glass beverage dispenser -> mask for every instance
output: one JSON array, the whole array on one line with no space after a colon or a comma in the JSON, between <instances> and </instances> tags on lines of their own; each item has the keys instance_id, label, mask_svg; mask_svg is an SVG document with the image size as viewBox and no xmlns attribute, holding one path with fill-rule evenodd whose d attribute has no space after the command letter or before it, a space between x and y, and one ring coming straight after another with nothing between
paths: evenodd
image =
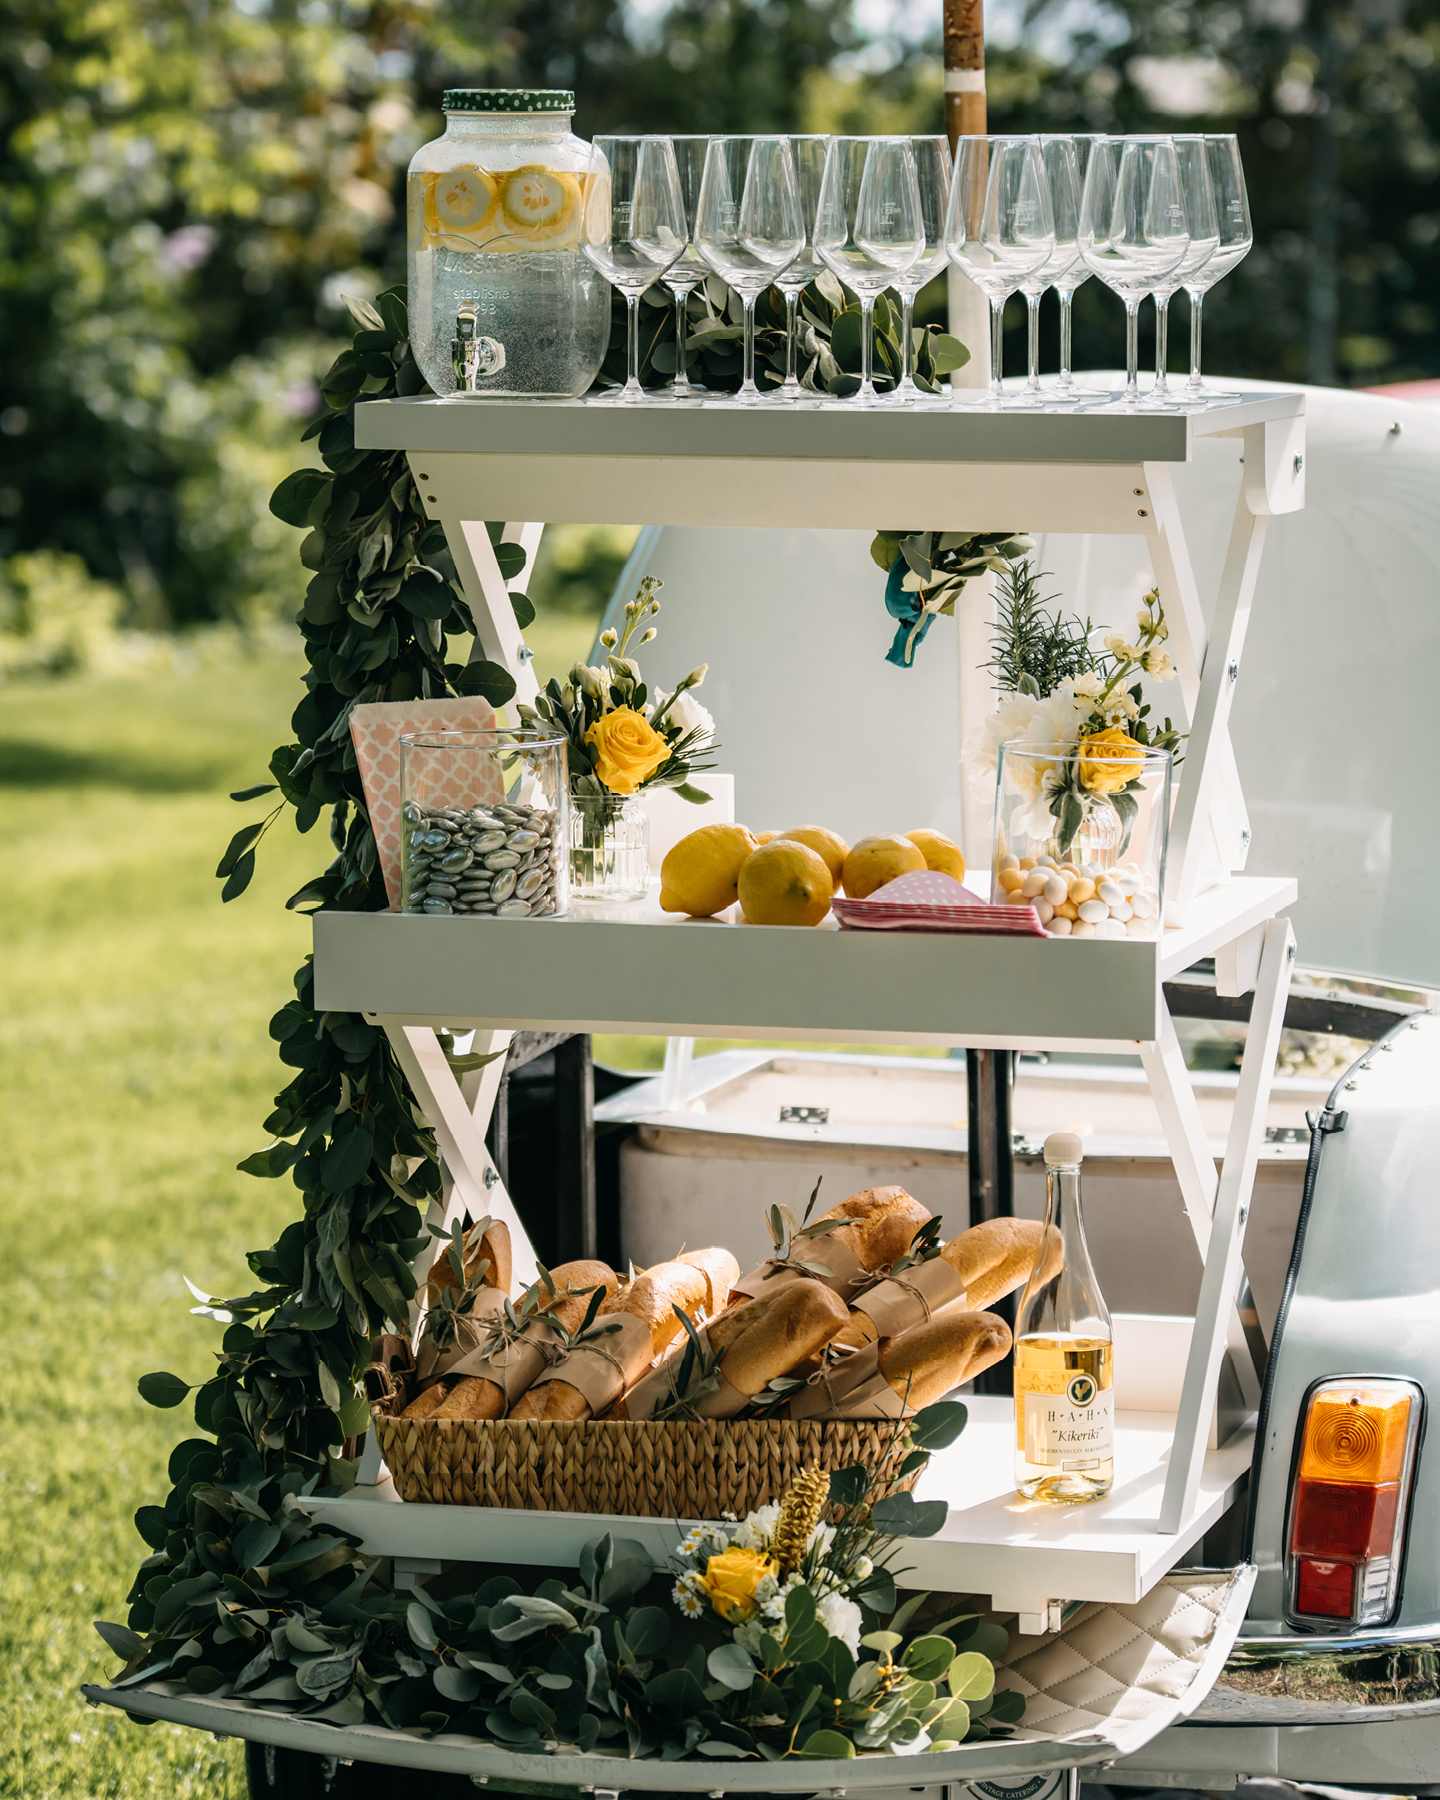
<instances>
[{"instance_id":1,"label":"glass beverage dispenser","mask_svg":"<svg viewBox=\"0 0 1440 1800\"><path fill-rule=\"evenodd\" d=\"M591 386L608 344L610 287L579 250L579 229L590 147L569 130L575 98L566 90L451 90L445 91L446 134L420 148L409 166L407 218L409 313L412 348L421 372L436 395L525 398L579 396Z\"/></svg>"}]
</instances>

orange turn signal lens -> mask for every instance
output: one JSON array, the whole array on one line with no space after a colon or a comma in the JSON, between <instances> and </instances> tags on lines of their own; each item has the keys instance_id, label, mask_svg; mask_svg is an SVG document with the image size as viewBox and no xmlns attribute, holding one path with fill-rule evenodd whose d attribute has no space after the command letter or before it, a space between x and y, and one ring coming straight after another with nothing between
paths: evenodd
<instances>
[{"instance_id":1,"label":"orange turn signal lens","mask_svg":"<svg viewBox=\"0 0 1440 1800\"><path fill-rule=\"evenodd\" d=\"M1333 1376L1318 1381L1310 1388L1299 1428L1300 1454L1290 1499L1286 1554L1287 1616L1297 1623L1328 1620L1354 1624L1384 1623L1392 1617L1398 1605L1407 1507L1416 1454L1423 1398L1417 1383L1401 1378Z\"/></svg>"},{"instance_id":2,"label":"orange turn signal lens","mask_svg":"<svg viewBox=\"0 0 1440 1800\"><path fill-rule=\"evenodd\" d=\"M1322 1389L1313 1396L1307 1418L1299 1473L1302 1478L1366 1484L1394 1483L1400 1479L1405 1464L1413 1397L1410 1391L1393 1384L1359 1383Z\"/></svg>"}]
</instances>

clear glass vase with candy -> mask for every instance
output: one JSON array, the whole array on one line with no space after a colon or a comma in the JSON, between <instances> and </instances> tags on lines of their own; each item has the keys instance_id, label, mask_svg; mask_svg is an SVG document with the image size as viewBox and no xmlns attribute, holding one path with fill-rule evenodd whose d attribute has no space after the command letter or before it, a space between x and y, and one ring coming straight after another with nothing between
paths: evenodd
<instances>
[{"instance_id":1,"label":"clear glass vase with candy","mask_svg":"<svg viewBox=\"0 0 1440 1800\"><path fill-rule=\"evenodd\" d=\"M995 903L1033 906L1049 935L1117 940L1154 938L1161 932L1172 762L1170 751L1137 744L1120 733L1105 733L1104 738L1061 742L1007 741L999 747L992 896Z\"/></svg>"},{"instance_id":2,"label":"clear glass vase with candy","mask_svg":"<svg viewBox=\"0 0 1440 1800\"><path fill-rule=\"evenodd\" d=\"M569 787L566 739L559 732L530 729L445 732L402 736L402 911L407 914L514 919L564 915L569 903Z\"/></svg>"}]
</instances>

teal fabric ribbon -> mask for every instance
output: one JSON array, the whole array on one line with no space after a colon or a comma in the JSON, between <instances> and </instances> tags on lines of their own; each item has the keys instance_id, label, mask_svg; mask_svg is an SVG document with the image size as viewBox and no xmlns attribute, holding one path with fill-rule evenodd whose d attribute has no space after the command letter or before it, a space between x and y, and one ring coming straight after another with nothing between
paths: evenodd
<instances>
[{"instance_id":1,"label":"teal fabric ribbon","mask_svg":"<svg viewBox=\"0 0 1440 1800\"><path fill-rule=\"evenodd\" d=\"M935 615L922 616L923 610L921 593L903 588L902 584L909 567L901 555L890 567L885 594L887 612L898 621L896 633L884 660L895 666L904 668L912 665L914 648L924 640Z\"/></svg>"}]
</instances>

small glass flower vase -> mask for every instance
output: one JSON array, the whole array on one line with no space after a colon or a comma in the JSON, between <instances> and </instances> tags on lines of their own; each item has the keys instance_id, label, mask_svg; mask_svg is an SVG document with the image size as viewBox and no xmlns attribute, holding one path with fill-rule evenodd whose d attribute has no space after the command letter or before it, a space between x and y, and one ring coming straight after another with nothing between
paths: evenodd
<instances>
[{"instance_id":1,"label":"small glass flower vase","mask_svg":"<svg viewBox=\"0 0 1440 1800\"><path fill-rule=\"evenodd\" d=\"M643 899L649 884L649 819L639 799L612 794L596 795L572 791L570 810L570 895L573 900L614 903Z\"/></svg>"},{"instance_id":2,"label":"small glass flower vase","mask_svg":"<svg viewBox=\"0 0 1440 1800\"><path fill-rule=\"evenodd\" d=\"M1075 743L1040 744L1009 740L999 750L991 899L998 904L1032 904L1050 935L1111 939L1154 938L1161 932L1172 769L1170 752L1143 747L1083 754Z\"/></svg>"}]
</instances>

